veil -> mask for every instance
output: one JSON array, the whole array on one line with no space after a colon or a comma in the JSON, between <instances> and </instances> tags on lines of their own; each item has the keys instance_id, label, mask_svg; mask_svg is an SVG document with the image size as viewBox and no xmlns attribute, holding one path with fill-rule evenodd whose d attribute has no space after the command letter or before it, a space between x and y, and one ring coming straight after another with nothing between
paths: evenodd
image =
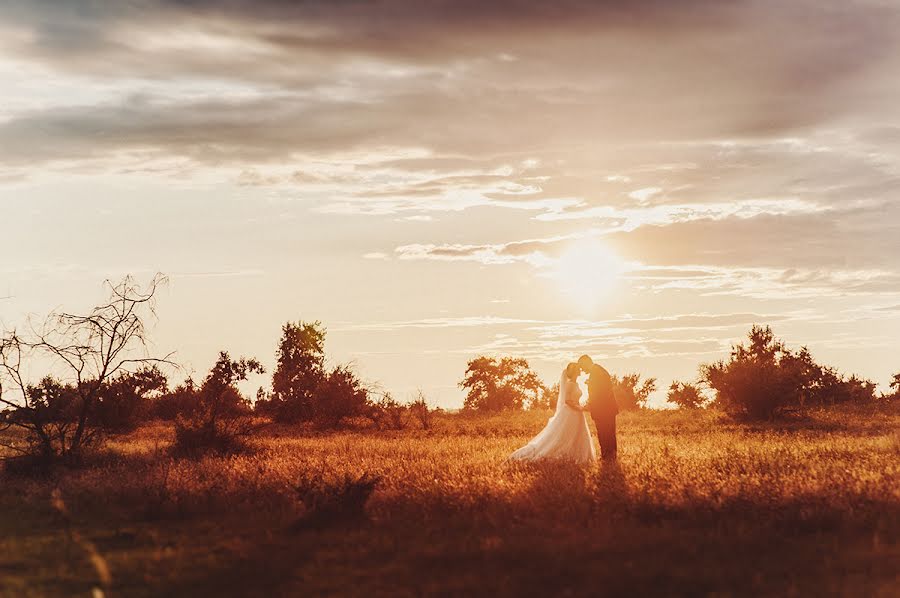
<instances>
[{"instance_id":1,"label":"veil","mask_svg":"<svg viewBox=\"0 0 900 598\"><path fill-rule=\"evenodd\" d=\"M555 412L554 413L554 418L561 413L565 406L565 402L568 379L566 374L566 370L564 369L561 374L559 382L559 389Z\"/></svg>"}]
</instances>

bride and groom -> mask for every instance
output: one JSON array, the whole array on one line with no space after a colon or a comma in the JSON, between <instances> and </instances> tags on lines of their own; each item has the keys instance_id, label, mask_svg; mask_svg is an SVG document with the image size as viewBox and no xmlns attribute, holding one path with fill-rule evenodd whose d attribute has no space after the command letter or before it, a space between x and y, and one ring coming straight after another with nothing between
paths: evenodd
<instances>
[{"instance_id":1,"label":"bride and groom","mask_svg":"<svg viewBox=\"0 0 900 598\"><path fill-rule=\"evenodd\" d=\"M559 393L555 412L543 430L526 445L513 453L509 459L529 461L545 459L566 459L581 463L588 463L596 460L597 456L585 415L586 410L594 420L603 460L615 460L617 451L616 436L616 417L618 410L609 373L588 356L583 354L576 363L570 363L562 373L559 385ZM587 374L588 400L585 407L581 406L582 392L577 382L578 378L583 373Z\"/></svg>"}]
</instances>

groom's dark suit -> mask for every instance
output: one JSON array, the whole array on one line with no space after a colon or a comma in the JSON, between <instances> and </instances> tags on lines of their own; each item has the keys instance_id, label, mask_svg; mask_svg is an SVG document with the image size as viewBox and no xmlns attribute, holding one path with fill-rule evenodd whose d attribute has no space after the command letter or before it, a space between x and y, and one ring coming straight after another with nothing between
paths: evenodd
<instances>
[{"instance_id":1,"label":"groom's dark suit","mask_svg":"<svg viewBox=\"0 0 900 598\"><path fill-rule=\"evenodd\" d=\"M587 383L589 399L587 407L595 424L601 449L601 457L605 460L615 460L617 456L616 417L619 411L613 392L612 383L609 373L601 366L595 364L591 366Z\"/></svg>"}]
</instances>

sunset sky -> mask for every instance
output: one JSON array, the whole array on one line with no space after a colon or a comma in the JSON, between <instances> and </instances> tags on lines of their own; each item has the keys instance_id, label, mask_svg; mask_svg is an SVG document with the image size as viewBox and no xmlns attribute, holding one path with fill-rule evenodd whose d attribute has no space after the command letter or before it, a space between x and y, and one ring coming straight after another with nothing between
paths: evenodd
<instances>
[{"instance_id":1,"label":"sunset sky","mask_svg":"<svg viewBox=\"0 0 900 598\"><path fill-rule=\"evenodd\" d=\"M658 378L660 387L695 377L698 364L721 357L755 323L767 323L792 346L807 345L819 361L872 378L885 389L900 360L900 7L892 1L436 1L12 1L0 2L0 322L8 327L54 308L85 309L103 298L102 282L130 273L145 281L158 271L168 275L152 337L159 348L202 376L222 348L272 364L282 322L320 319L328 328L328 352L334 363L354 360L362 374L405 400L421 387L435 405L460 406L463 394L457 387L469 358L481 353L522 356L550 383L567 361L587 352L614 373L636 372Z\"/></svg>"}]
</instances>

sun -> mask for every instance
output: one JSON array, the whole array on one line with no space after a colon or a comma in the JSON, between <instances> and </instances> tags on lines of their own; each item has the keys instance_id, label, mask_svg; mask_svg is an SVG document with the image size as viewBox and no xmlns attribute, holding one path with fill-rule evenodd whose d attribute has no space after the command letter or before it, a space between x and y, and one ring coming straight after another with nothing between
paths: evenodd
<instances>
[{"instance_id":1,"label":"sun","mask_svg":"<svg viewBox=\"0 0 900 598\"><path fill-rule=\"evenodd\" d=\"M557 259L550 264L549 277L561 293L571 300L579 307L586 309L595 308L607 300L615 290L625 268L625 263L616 253L597 239L590 238L578 240L569 245Z\"/></svg>"}]
</instances>

